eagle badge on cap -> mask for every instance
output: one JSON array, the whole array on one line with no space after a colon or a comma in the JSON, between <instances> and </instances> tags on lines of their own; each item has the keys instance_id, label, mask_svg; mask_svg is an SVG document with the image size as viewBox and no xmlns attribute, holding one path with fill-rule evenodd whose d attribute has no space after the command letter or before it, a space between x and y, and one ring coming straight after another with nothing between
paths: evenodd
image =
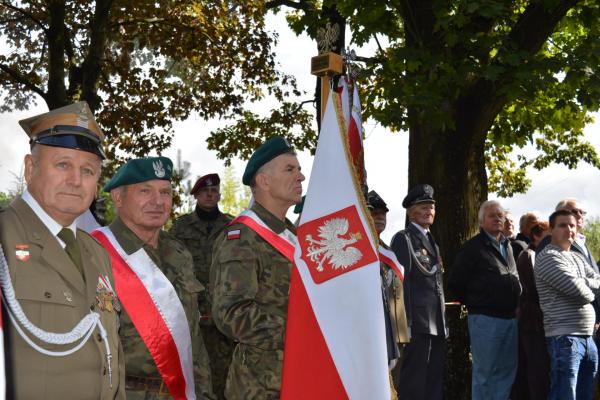
<instances>
[{"instance_id":1,"label":"eagle badge on cap","mask_svg":"<svg viewBox=\"0 0 600 400\"><path fill-rule=\"evenodd\" d=\"M157 161L152 163L154 171L155 174L157 178L163 178L165 175L165 170L161 160L159 160Z\"/></svg>"}]
</instances>

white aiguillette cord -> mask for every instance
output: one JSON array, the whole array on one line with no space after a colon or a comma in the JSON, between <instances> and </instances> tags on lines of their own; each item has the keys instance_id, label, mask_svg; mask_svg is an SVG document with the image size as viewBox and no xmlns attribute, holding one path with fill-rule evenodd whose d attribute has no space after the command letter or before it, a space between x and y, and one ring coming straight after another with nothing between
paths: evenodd
<instances>
[{"instance_id":1,"label":"white aiguillette cord","mask_svg":"<svg viewBox=\"0 0 600 400\"><path fill-rule=\"evenodd\" d=\"M7 312L16 330L25 341L34 349L40 353L50 356L59 357L67 356L72 354L79 350L89 339L94 330L97 326L105 346L108 366L109 382L112 388L112 365L111 367L112 356L108 342L108 338L107 333L100 320L100 315L96 312L90 311L70 332L64 333L56 333L44 331L33 324L26 316L16 297L10 276L7 262L2 248L0 245L0 281L2 289L2 295ZM36 344L23 330L20 325L34 337L43 343L57 345L68 345L80 341L79 343L69 350L61 351L51 351L43 348Z\"/></svg>"}]
</instances>

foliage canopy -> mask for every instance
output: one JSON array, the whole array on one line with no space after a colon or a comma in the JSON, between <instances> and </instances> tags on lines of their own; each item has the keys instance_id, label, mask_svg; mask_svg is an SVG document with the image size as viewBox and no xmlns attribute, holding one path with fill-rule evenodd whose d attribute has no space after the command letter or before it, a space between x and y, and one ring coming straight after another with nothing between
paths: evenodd
<instances>
[{"instance_id":1,"label":"foliage canopy","mask_svg":"<svg viewBox=\"0 0 600 400\"><path fill-rule=\"evenodd\" d=\"M600 168L600 161L593 147L582 139L584 126L591 121L590 113L600 108L600 4L595 1L577 1L547 0L541 1L463 0L459 1L419 0L391 2L382 0L300 0L288 15L290 26L298 33L305 31L315 39L317 27L325 25L319 14L319 5L334 6L345 17L352 32L351 47L374 41L379 45L374 54L363 55L364 69L361 78L364 113L394 131L406 130L424 123L430 129L448 134L466 135L468 131L474 131L468 139L475 141L484 140L489 190L503 196L526 191L531 182L526 176L526 167L541 169L556 161L574 169L581 160ZM536 155L527 157L519 149L533 149ZM509 155L516 148L517 159Z\"/></svg>"},{"instance_id":2,"label":"foliage canopy","mask_svg":"<svg viewBox=\"0 0 600 400\"><path fill-rule=\"evenodd\" d=\"M220 0L202 1L181 0L153 1L97 0L93 2L81 0L54 0L50 2L38 0L1 0L0 5L0 34L5 41L4 51L0 55L0 94L3 99L0 111L23 110L41 97L51 109L79 100L87 100L108 137L108 158L115 159L117 149L136 156L142 156L153 150L159 153L169 147L173 133L173 121L185 119L194 113L201 119L218 118L244 118L243 105L271 95L284 103L279 113L284 124L291 110L301 117L306 111L288 106L299 95L294 78L278 71L272 50L278 36L266 30L264 19L265 10L262 1L243 2ZM236 151L236 141L226 149L231 153Z\"/></svg>"}]
</instances>

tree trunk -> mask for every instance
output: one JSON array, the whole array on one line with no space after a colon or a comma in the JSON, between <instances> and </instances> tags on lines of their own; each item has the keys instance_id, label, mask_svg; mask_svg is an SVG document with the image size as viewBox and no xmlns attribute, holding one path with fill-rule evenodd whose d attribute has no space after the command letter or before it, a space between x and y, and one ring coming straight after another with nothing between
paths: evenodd
<instances>
[{"instance_id":1,"label":"tree trunk","mask_svg":"<svg viewBox=\"0 0 600 400\"><path fill-rule=\"evenodd\" d=\"M49 27L47 31L48 49L48 88L45 100L50 110L64 106L68 104L65 81L65 34L64 29L66 13L64 1L55 0L51 0L48 5L49 21Z\"/></svg>"},{"instance_id":2,"label":"tree trunk","mask_svg":"<svg viewBox=\"0 0 600 400\"><path fill-rule=\"evenodd\" d=\"M432 230L440 247L445 270L444 282L449 275L455 256L464 242L478 232L478 225L477 215L480 204L487 199L487 180L484 156L484 142L480 140L469 140L464 137L482 136L470 133L448 130L442 131L433 129L421 118L414 117L416 111L411 110L408 117L412 120L409 132L409 187L424 183L430 184L435 189L436 209L436 218ZM469 343L466 320L460 317L460 307L448 306L447 312L450 334L446 359L445 390L445 399L470 399L470 385L465 385L470 379ZM446 290L446 300L452 300L452 294Z\"/></svg>"},{"instance_id":3,"label":"tree trunk","mask_svg":"<svg viewBox=\"0 0 600 400\"><path fill-rule=\"evenodd\" d=\"M109 17L113 2L112 0L97 0L95 12L90 24L90 42L87 54L82 66L83 77L81 99L87 101L92 111L96 111L101 106L101 99L97 93L98 80L100 79L102 58L106 49L107 37L107 28Z\"/></svg>"}]
</instances>

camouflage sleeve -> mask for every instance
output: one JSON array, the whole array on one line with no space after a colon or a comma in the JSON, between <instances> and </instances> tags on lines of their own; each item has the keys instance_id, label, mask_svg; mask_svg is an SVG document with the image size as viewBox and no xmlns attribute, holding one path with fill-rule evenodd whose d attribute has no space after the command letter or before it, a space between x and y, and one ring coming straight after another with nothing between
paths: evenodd
<instances>
[{"instance_id":1,"label":"camouflage sleeve","mask_svg":"<svg viewBox=\"0 0 600 400\"><path fill-rule=\"evenodd\" d=\"M208 356L199 326L198 295L204 288L202 284L196 279L193 273L193 262L190 253L186 250L182 250L178 255L180 267L178 277L178 293L185 311L188 318L191 338L194 369L195 386L196 394L198 399L207 400L215 399L212 388L211 370ZM173 248L183 245L178 242L172 241Z\"/></svg>"},{"instance_id":2,"label":"camouflage sleeve","mask_svg":"<svg viewBox=\"0 0 600 400\"><path fill-rule=\"evenodd\" d=\"M285 324L285 316L263 304L259 303L256 299L259 288L258 278L261 267L259 258L251 244L242 240L230 241L225 239L215 253L211 272L213 296L212 314L215 324L225 335L239 342L252 345L264 349L283 349L283 335Z\"/></svg>"}]
</instances>

